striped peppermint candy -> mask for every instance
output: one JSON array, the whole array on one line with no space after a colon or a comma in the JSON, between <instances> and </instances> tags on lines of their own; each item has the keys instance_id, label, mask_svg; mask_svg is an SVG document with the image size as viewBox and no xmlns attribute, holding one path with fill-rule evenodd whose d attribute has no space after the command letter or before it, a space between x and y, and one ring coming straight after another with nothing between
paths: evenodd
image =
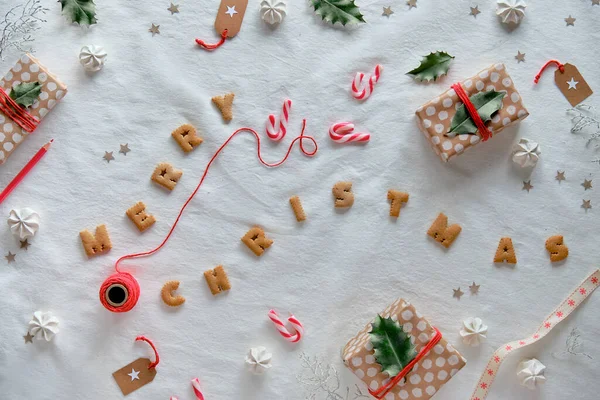
<instances>
[{"instance_id":1,"label":"striped peppermint candy","mask_svg":"<svg viewBox=\"0 0 600 400\"><path fill-rule=\"evenodd\" d=\"M370 134L366 133L354 132L354 124L347 122L341 122L333 124L330 128L329 131L330 138L337 143L362 142L366 142L370 140Z\"/></svg>"},{"instance_id":2,"label":"striped peppermint candy","mask_svg":"<svg viewBox=\"0 0 600 400\"><path fill-rule=\"evenodd\" d=\"M359 100L365 100L370 97L374 89L375 84L377 83L380 78L382 70L383 69L381 65L377 65L373 74L369 78L366 82L366 75L361 72L357 72L353 81L352 86L352 93L353 97Z\"/></svg>"},{"instance_id":3,"label":"striped peppermint candy","mask_svg":"<svg viewBox=\"0 0 600 400\"><path fill-rule=\"evenodd\" d=\"M301 323L294 315L290 315L287 320L294 329L297 332L293 334L289 332L284 323L279 317L275 310L269 310L268 316L274 324L281 336L282 336L288 341L295 343L300 341L304 333L304 329Z\"/></svg>"},{"instance_id":4,"label":"striped peppermint candy","mask_svg":"<svg viewBox=\"0 0 600 400\"><path fill-rule=\"evenodd\" d=\"M197 400L204 400L204 397L201 388L200 382L198 378L194 378L191 382L193 390Z\"/></svg>"},{"instance_id":5,"label":"striped peppermint candy","mask_svg":"<svg viewBox=\"0 0 600 400\"><path fill-rule=\"evenodd\" d=\"M269 115L266 125L266 130L267 136L271 139L275 141L279 141L284 138L287 132L287 127L289 119L289 115L292 103L288 98L283 104L282 113L279 119L273 114Z\"/></svg>"}]
</instances>

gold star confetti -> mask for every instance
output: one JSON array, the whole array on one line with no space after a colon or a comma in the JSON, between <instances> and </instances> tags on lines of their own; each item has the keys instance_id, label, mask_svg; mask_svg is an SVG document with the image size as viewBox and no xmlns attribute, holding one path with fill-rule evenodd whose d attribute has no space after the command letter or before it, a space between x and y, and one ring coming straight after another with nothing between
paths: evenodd
<instances>
[{"instance_id":1,"label":"gold star confetti","mask_svg":"<svg viewBox=\"0 0 600 400\"><path fill-rule=\"evenodd\" d=\"M29 243L27 237L25 240L21 240L20 243L20 248L23 249L27 250L28 248L31 244Z\"/></svg>"},{"instance_id":2,"label":"gold star confetti","mask_svg":"<svg viewBox=\"0 0 600 400\"><path fill-rule=\"evenodd\" d=\"M560 184L562 180L563 181L566 180L565 173L565 171L557 171L557 174L555 178Z\"/></svg>"},{"instance_id":3,"label":"gold star confetti","mask_svg":"<svg viewBox=\"0 0 600 400\"><path fill-rule=\"evenodd\" d=\"M570 14L569 17L564 19L566 23L566 26L574 26L574 24L576 20L576 18L573 18Z\"/></svg>"},{"instance_id":4,"label":"gold star confetti","mask_svg":"<svg viewBox=\"0 0 600 400\"><path fill-rule=\"evenodd\" d=\"M592 200L583 200L583 202L581 206L583 208L587 211L587 210L592 208L591 201Z\"/></svg>"},{"instance_id":5,"label":"gold star confetti","mask_svg":"<svg viewBox=\"0 0 600 400\"><path fill-rule=\"evenodd\" d=\"M114 152L106 152L105 150L105 156L104 154L103 159L110 163L111 160L114 160L113 153Z\"/></svg>"},{"instance_id":6,"label":"gold star confetti","mask_svg":"<svg viewBox=\"0 0 600 400\"><path fill-rule=\"evenodd\" d=\"M406 2L409 7L409 10L413 8L416 8L417 6L417 0L407 0L407 2Z\"/></svg>"},{"instance_id":7,"label":"gold star confetti","mask_svg":"<svg viewBox=\"0 0 600 400\"><path fill-rule=\"evenodd\" d=\"M125 155L129 152L131 151L128 146L128 144L121 144L119 153L121 153Z\"/></svg>"},{"instance_id":8,"label":"gold star confetti","mask_svg":"<svg viewBox=\"0 0 600 400\"><path fill-rule=\"evenodd\" d=\"M580 185L584 187L584 190L592 189L592 180L590 180L584 179L584 182Z\"/></svg>"},{"instance_id":9,"label":"gold star confetti","mask_svg":"<svg viewBox=\"0 0 600 400\"><path fill-rule=\"evenodd\" d=\"M25 340L25 344L29 343L33 343L33 338L35 337L31 335L30 332L27 332L27 334L23 336L24 340Z\"/></svg>"},{"instance_id":10,"label":"gold star confetti","mask_svg":"<svg viewBox=\"0 0 600 400\"><path fill-rule=\"evenodd\" d=\"M149 27L149 32L153 34L151 35L154 36L156 34L160 34L160 33L159 29L160 25L156 25L152 23L152 25L150 29Z\"/></svg>"},{"instance_id":11,"label":"gold star confetti","mask_svg":"<svg viewBox=\"0 0 600 400\"><path fill-rule=\"evenodd\" d=\"M530 180L528 181L523 181L523 186L522 190L527 190L528 194L530 190L534 188L533 184L532 186Z\"/></svg>"},{"instance_id":12,"label":"gold star confetti","mask_svg":"<svg viewBox=\"0 0 600 400\"><path fill-rule=\"evenodd\" d=\"M9 250L8 255L5 256L5 259L6 257L8 263L14 262L15 261L15 257L16 255L11 253Z\"/></svg>"},{"instance_id":13,"label":"gold star confetti","mask_svg":"<svg viewBox=\"0 0 600 400\"><path fill-rule=\"evenodd\" d=\"M476 285L476 284L474 281L471 286L469 286L470 291L472 295L477 294L478 294L480 286L481 285Z\"/></svg>"},{"instance_id":14,"label":"gold star confetti","mask_svg":"<svg viewBox=\"0 0 600 400\"><path fill-rule=\"evenodd\" d=\"M482 13L481 12L478 8L478 6L474 6L476 7L470 7L471 10L469 15L471 15L475 17L476 18L478 14Z\"/></svg>"},{"instance_id":15,"label":"gold star confetti","mask_svg":"<svg viewBox=\"0 0 600 400\"><path fill-rule=\"evenodd\" d=\"M518 63L523 62L525 62L525 55L527 54L519 52L518 50L518 54L515 57Z\"/></svg>"},{"instance_id":16,"label":"gold star confetti","mask_svg":"<svg viewBox=\"0 0 600 400\"><path fill-rule=\"evenodd\" d=\"M394 14L394 13L391 8L391 6L387 7L383 7L383 16L387 16L389 18L390 15Z\"/></svg>"},{"instance_id":17,"label":"gold star confetti","mask_svg":"<svg viewBox=\"0 0 600 400\"><path fill-rule=\"evenodd\" d=\"M461 297L464 293L460 290L460 286L458 289L453 289L453 297L459 299L459 301Z\"/></svg>"},{"instance_id":18,"label":"gold star confetti","mask_svg":"<svg viewBox=\"0 0 600 400\"><path fill-rule=\"evenodd\" d=\"M170 7L166 9L171 12L172 15L176 13L179 13L179 5L176 5L172 3L170 3Z\"/></svg>"}]
</instances>

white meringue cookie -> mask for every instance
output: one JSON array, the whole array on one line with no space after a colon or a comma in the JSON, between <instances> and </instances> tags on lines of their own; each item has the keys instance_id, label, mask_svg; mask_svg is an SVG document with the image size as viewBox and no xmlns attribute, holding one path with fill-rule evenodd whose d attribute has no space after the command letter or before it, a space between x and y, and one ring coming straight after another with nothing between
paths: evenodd
<instances>
[{"instance_id":1,"label":"white meringue cookie","mask_svg":"<svg viewBox=\"0 0 600 400\"><path fill-rule=\"evenodd\" d=\"M496 14L501 17L503 23L508 24L519 24L525 15L525 10L527 6L524 0L498 0Z\"/></svg>"},{"instance_id":2,"label":"white meringue cookie","mask_svg":"<svg viewBox=\"0 0 600 400\"><path fill-rule=\"evenodd\" d=\"M79 54L79 58L80 62L86 71L94 72L98 71L103 68L106 61L107 56L106 52L102 46L91 45L87 45L82 47Z\"/></svg>"},{"instance_id":3,"label":"white meringue cookie","mask_svg":"<svg viewBox=\"0 0 600 400\"><path fill-rule=\"evenodd\" d=\"M263 0L260 4L261 9L260 12L262 19L266 22L272 25L276 24L280 24L286 16L287 6L285 2L281 0Z\"/></svg>"},{"instance_id":4,"label":"white meringue cookie","mask_svg":"<svg viewBox=\"0 0 600 400\"><path fill-rule=\"evenodd\" d=\"M545 383L546 379L544 372L546 368L539 360L534 358L532 359L527 359L520 362L518 366L517 376L519 379L521 384L531 390L535 389L537 385Z\"/></svg>"},{"instance_id":5,"label":"white meringue cookie","mask_svg":"<svg viewBox=\"0 0 600 400\"><path fill-rule=\"evenodd\" d=\"M22 240L34 236L39 229L40 219L39 215L34 211L28 208L17 210L11 210L7 221L13 235L18 236Z\"/></svg>"},{"instance_id":6,"label":"white meringue cookie","mask_svg":"<svg viewBox=\"0 0 600 400\"><path fill-rule=\"evenodd\" d=\"M33 316L33 319L29 323L29 333L35 337L39 340L44 339L47 341L51 341L56 333L59 331L58 326L59 322L57 318L53 316L50 312L46 312L36 311Z\"/></svg>"},{"instance_id":7,"label":"white meringue cookie","mask_svg":"<svg viewBox=\"0 0 600 400\"><path fill-rule=\"evenodd\" d=\"M535 167L539 159L541 152L540 145L537 143L528 139L522 138L513 148L513 153L512 160L523 168L531 167Z\"/></svg>"},{"instance_id":8,"label":"white meringue cookie","mask_svg":"<svg viewBox=\"0 0 600 400\"><path fill-rule=\"evenodd\" d=\"M247 366L249 370L253 373L257 375L263 374L267 370L271 368L271 362L272 354L267 351L265 347L260 346L260 347L251 348L248 353L245 360Z\"/></svg>"},{"instance_id":9,"label":"white meringue cookie","mask_svg":"<svg viewBox=\"0 0 600 400\"><path fill-rule=\"evenodd\" d=\"M485 342L487 338L487 333L488 327L484 324L480 318L475 318L469 317L463 321L463 326L461 330L460 329L460 334L463 339L463 343L473 347L477 347L481 343Z\"/></svg>"}]
</instances>

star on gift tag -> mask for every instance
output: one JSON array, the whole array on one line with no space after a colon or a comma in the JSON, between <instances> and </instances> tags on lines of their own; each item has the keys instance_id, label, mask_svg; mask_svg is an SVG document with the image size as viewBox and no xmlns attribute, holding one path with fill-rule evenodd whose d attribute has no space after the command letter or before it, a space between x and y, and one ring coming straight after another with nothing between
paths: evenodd
<instances>
[{"instance_id":1,"label":"star on gift tag","mask_svg":"<svg viewBox=\"0 0 600 400\"><path fill-rule=\"evenodd\" d=\"M584 182L580 185L583 186L585 191L589 190L587 189L592 189L592 180L590 180L584 179Z\"/></svg>"},{"instance_id":2,"label":"star on gift tag","mask_svg":"<svg viewBox=\"0 0 600 400\"><path fill-rule=\"evenodd\" d=\"M149 32L153 34L151 35L154 36L157 34L160 34L159 27L160 29L160 25L156 25L152 23L151 25L152 25L150 29L149 27Z\"/></svg>"},{"instance_id":3,"label":"star on gift tag","mask_svg":"<svg viewBox=\"0 0 600 400\"><path fill-rule=\"evenodd\" d=\"M464 294L459 287L458 289L453 289L453 297L459 299L460 301L461 296Z\"/></svg>"},{"instance_id":4,"label":"star on gift tag","mask_svg":"<svg viewBox=\"0 0 600 400\"><path fill-rule=\"evenodd\" d=\"M583 200L581 207L585 209L586 211L592 208L591 201L592 200Z\"/></svg>"},{"instance_id":5,"label":"star on gift tag","mask_svg":"<svg viewBox=\"0 0 600 400\"><path fill-rule=\"evenodd\" d=\"M555 178L560 184L562 180L563 181L566 180L565 173L565 171L557 171L557 174Z\"/></svg>"},{"instance_id":6,"label":"star on gift tag","mask_svg":"<svg viewBox=\"0 0 600 400\"><path fill-rule=\"evenodd\" d=\"M409 10L413 8L417 8L417 0L407 0L406 3L409 7Z\"/></svg>"},{"instance_id":7,"label":"star on gift tag","mask_svg":"<svg viewBox=\"0 0 600 400\"><path fill-rule=\"evenodd\" d=\"M122 145L121 143L119 153L121 153L125 155L127 155L127 153L131 151L128 146L128 144Z\"/></svg>"},{"instance_id":8,"label":"star on gift tag","mask_svg":"<svg viewBox=\"0 0 600 400\"><path fill-rule=\"evenodd\" d=\"M153 381L157 373L156 368L149 368L151 360L147 358L139 358L133 362L114 372L113 376L116 382L123 394L125 396L147 384Z\"/></svg>"},{"instance_id":9,"label":"star on gift tag","mask_svg":"<svg viewBox=\"0 0 600 400\"><path fill-rule=\"evenodd\" d=\"M576 20L576 18L573 18L570 14L569 17L564 19L566 23L566 26L574 26L574 24Z\"/></svg>"},{"instance_id":10,"label":"star on gift tag","mask_svg":"<svg viewBox=\"0 0 600 400\"><path fill-rule=\"evenodd\" d=\"M527 181L523 181L523 186L522 190L527 190L528 194L530 190L534 188L533 184L532 186L531 184L531 180Z\"/></svg>"},{"instance_id":11,"label":"star on gift tag","mask_svg":"<svg viewBox=\"0 0 600 400\"><path fill-rule=\"evenodd\" d=\"M239 33L246 9L247 8L248 0L221 0L217 15L215 22L215 29L220 36L227 30L227 37L231 38L235 36Z\"/></svg>"},{"instance_id":12,"label":"star on gift tag","mask_svg":"<svg viewBox=\"0 0 600 400\"><path fill-rule=\"evenodd\" d=\"M389 18L390 15L394 14L394 13L391 8L391 6L387 7L383 7L383 16L387 16Z\"/></svg>"},{"instance_id":13,"label":"star on gift tag","mask_svg":"<svg viewBox=\"0 0 600 400\"><path fill-rule=\"evenodd\" d=\"M33 340L34 336L29 333L31 332L27 332L27 334L23 336L24 340L25 340L25 344L29 343L33 343Z\"/></svg>"},{"instance_id":14,"label":"star on gift tag","mask_svg":"<svg viewBox=\"0 0 600 400\"><path fill-rule=\"evenodd\" d=\"M573 77L572 76L570 81L567 81L568 86L568 90L575 89L576 91L577 87L577 84L580 82L575 81Z\"/></svg>"},{"instance_id":15,"label":"star on gift tag","mask_svg":"<svg viewBox=\"0 0 600 400\"><path fill-rule=\"evenodd\" d=\"M563 72L559 68L555 72L555 81L560 90L573 107L580 103L590 96L593 92L590 87L576 67L571 64L567 63L563 65Z\"/></svg>"},{"instance_id":16,"label":"star on gift tag","mask_svg":"<svg viewBox=\"0 0 600 400\"><path fill-rule=\"evenodd\" d=\"M107 161L107 163L110 163L111 160L114 160L113 153L114 152L106 152L105 150L105 156L104 154L103 159Z\"/></svg>"},{"instance_id":17,"label":"star on gift tag","mask_svg":"<svg viewBox=\"0 0 600 400\"><path fill-rule=\"evenodd\" d=\"M470 291L472 295L478 294L479 292L480 285L477 285L474 281L471 286L469 286Z\"/></svg>"},{"instance_id":18,"label":"star on gift tag","mask_svg":"<svg viewBox=\"0 0 600 400\"><path fill-rule=\"evenodd\" d=\"M15 258L16 254L13 254L9 251L7 255L5 257L7 261L7 263L10 263L15 261Z\"/></svg>"},{"instance_id":19,"label":"star on gift tag","mask_svg":"<svg viewBox=\"0 0 600 400\"><path fill-rule=\"evenodd\" d=\"M176 5L172 3L170 3L170 7L167 8L167 10L171 12L172 15L176 14L174 13L179 13L179 5Z\"/></svg>"},{"instance_id":20,"label":"star on gift tag","mask_svg":"<svg viewBox=\"0 0 600 400\"><path fill-rule=\"evenodd\" d=\"M20 248L23 249L28 250L28 248L31 244L29 243L27 238L25 239L20 241Z\"/></svg>"},{"instance_id":21,"label":"star on gift tag","mask_svg":"<svg viewBox=\"0 0 600 400\"><path fill-rule=\"evenodd\" d=\"M523 62L525 62L525 55L527 54L519 52L518 50L518 54L515 57L518 63Z\"/></svg>"},{"instance_id":22,"label":"star on gift tag","mask_svg":"<svg viewBox=\"0 0 600 400\"><path fill-rule=\"evenodd\" d=\"M478 5L474 7L470 7L471 10L469 15L471 15L475 17L476 18L478 14L479 14L482 12L478 9Z\"/></svg>"},{"instance_id":23,"label":"star on gift tag","mask_svg":"<svg viewBox=\"0 0 600 400\"><path fill-rule=\"evenodd\" d=\"M231 7L227 6L227 11L225 13L229 15L232 19L235 14L239 14L238 13L235 9L235 5Z\"/></svg>"}]
</instances>

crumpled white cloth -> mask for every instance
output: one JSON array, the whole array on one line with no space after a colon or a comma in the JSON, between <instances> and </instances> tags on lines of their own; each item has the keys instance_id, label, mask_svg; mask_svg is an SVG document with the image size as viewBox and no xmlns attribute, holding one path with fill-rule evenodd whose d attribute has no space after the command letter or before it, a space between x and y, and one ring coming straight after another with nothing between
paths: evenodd
<instances>
[{"instance_id":1,"label":"crumpled white cloth","mask_svg":"<svg viewBox=\"0 0 600 400\"><path fill-rule=\"evenodd\" d=\"M468 2L421 1L411 10L398 2L390 19L381 16L383 3L357 0L369 23L350 30L323 24L304 1L288 2L287 20L273 31L260 20L257 1L249 5L241 33L212 54L195 46L194 38L218 41L213 25L218 4L180 3L180 14L170 15L167 2L97 2L99 24L89 29L67 24L56 2L46 2L48 22L35 35L36 57L69 86L69 93L0 169L0 184L3 188L37 150L53 136L55 143L41 162L0 207L4 219L13 207L31 207L44 216L44 228L25 252L5 226L0 231L0 315L0 392L3 398L80 398L102 400L122 397L110 374L139 357L154 357L147 346L133 343L140 333L154 340L161 357L156 380L128 396L127 400L193 398L189 380L199 376L207 400L304 398L303 387L294 377L301 369L299 352L321 356L338 366L344 386L360 382L342 367L339 348L399 295L414 304L469 361L439 392L435 399L467 399L494 348L532 333L540 322L597 263L597 226L600 198L597 188L584 192L580 184L585 177L600 186L600 169L584 139L571 134L566 101L553 82L552 68L534 88L532 81L539 67L552 56L576 64L593 89L600 90L593 49L597 42L598 10L585 1L550 7L530 4L527 18L513 32L507 32L494 13L494 5L481 3L478 18L470 17ZM532 116L444 166L417 128L413 111L457 82L496 62L505 62ZM270 170L257 163L252 135L242 133L224 150L166 246L152 257L124 262L121 269L133 273L141 285L138 307L126 314L111 314L99 304L98 289L120 255L151 249L163 239L179 209L197 183L211 155L237 127L252 126L260 132L267 161L280 159L306 117L307 131L319 141L319 154L310 160L294 149L287 164ZM600 358L600 342L592 336L600 329L600 295L595 295L528 356L546 357L563 350L568 331L575 326L582 332L586 352ZM541 391L539 399L596 398L596 370L583 358L554 376L552 391ZM433 84L416 83L404 73L419 65L420 57L433 50L444 50L455 56L448 76ZM40 308L61 316L61 331L47 347L23 342L31 314ZM512 166L511 148L521 135L543 144L544 156L529 178ZM306 327L306 336L296 346L282 339L266 316L270 308L294 313ZM484 346L472 350L461 344L456 327L471 314L481 316L495 333ZM109 254L87 260L78 233L106 223L114 246ZM351 121L373 135L369 144L338 146L328 140L328 126L337 121ZM530 399L515 378L516 357L503 366L488 399ZM425 233L440 211L464 229L448 251L429 239ZM104 69L90 78L77 61L79 48L86 43L102 44L112 57ZM368 101L357 102L349 92L355 71L371 71L378 62L384 66L382 77ZM269 142L263 129L269 113L279 114L285 98L293 100L288 136L280 143ZM266 345L274 356L274 369L259 380L245 371L244 358L248 347ZM184 122L196 125L205 142L191 154L184 154L169 133ZM185 171L171 194L149 181L154 167L164 160ZM163 283L176 278L186 287L186 305L174 313L158 297ZM202 273L222 263L233 286L229 294L211 296ZM275 243L258 259L239 240L256 223ZM493 259L500 237L511 236L520 262L514 269L494 266ZM562 233L571 252L564 266L552 266L544 246L546 238ZM142 200L158 222L142 235L126 216L125 210ZM340 179L353 182L354 206L343 213L334 209L331 188ZM225 125L210 98L234 91L233 122ZM407 191L411 196L397 221L389 219L388 189ZM309 219L298 225L287 199L298 194ZM12 50L0 66L6 72L18 55ZM471 296L467 287L474 281L482 286L478 295ZM554 178L558 169L566 171L567 180L559 184ZM592 200L593 208L586 213L580 206L583 198ZM575 27L564 27L563 17L576 16ZM160 24L161 35L151 36L150 23ZM521 190L523 179L535 185L530 193ZM465 294L459 301L451 295L459 285ZM526 63L516 63L517 49L526 54ZM7 264L3 255L16 253L16 263ZM118 153L120 143L132 148L126 156ZM115 161L103 161L104 151L113 151ZM600 107L597 93L587 102Z\"/></svg>"}]
</instances>

